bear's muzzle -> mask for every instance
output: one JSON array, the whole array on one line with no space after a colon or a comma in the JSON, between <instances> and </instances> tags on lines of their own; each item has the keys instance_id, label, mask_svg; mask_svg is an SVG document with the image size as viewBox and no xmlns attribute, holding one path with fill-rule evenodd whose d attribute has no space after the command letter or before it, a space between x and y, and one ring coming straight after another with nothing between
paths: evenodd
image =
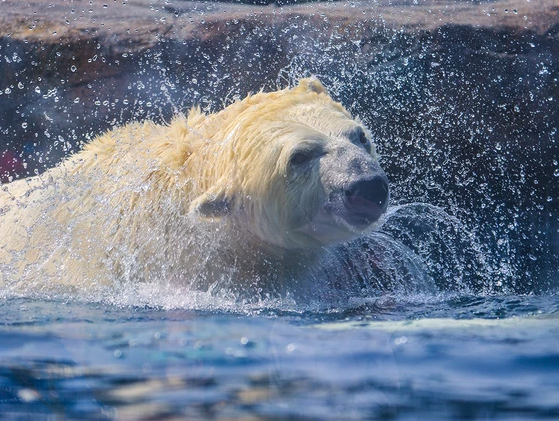
<instances>
[{"instance_id":1,"label":"bear's muzzle","mask_svg":"<svg viewBox=\"0 0 559 421\"><path fill-rule=\"evenodd\" d=\"M377 221L387 208L389 196L388 180L385 174L379 174L370 178L355 180L345 191L345 205L348 212L345 218L350 225L360 228L365 227Z\"/></svg>"}]
</instances>

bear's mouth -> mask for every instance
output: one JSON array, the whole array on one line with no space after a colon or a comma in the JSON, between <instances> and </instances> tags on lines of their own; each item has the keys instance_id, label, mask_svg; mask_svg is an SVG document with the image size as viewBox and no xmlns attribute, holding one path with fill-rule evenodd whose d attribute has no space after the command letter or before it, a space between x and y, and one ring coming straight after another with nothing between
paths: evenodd
<instances>
[{"instance_id":1,"label":"bear's mouth","mask_svg":"<svg viewBox=\"0 0 559 421\"><path fill-rule=\"evenodd\" d=\"M328 196L326 201L318 208L316 213L304 223L298 226L294 231L321 245L337 242L349 241L367 230L380 219L387 209L389 197L388 182L385 176L356 181L346 189L333 191Z\"/></svg>"},{"instance_id":2,"label":"bear's mouth","mask_svg":"<svg viewBox=\"0 0 559 421\"><path fill-rule=\"evenodd\" d=\"M379 205L360 196L348 195L341 192L332 195L312 220L311 225L315 234L322 231L322 236L327 237L339 237L339 240L346 240L366 230L372 225L379 220L386 210L386 204Z\"/></svg>"},{"instance_id":3,"label":"bear's mouth","mask_svg":"<svg viewBox=\"0 0 559 421\"><path fill-rule=\"evenodd\" d=\"M344 205L344 211L340 216L350 225L360 230L366 229L370 225L379 220L379 219L386 210L386 205L382 204L380 205L364 198L360 196L346 194Z\"/></svg>"},{"instance_id":4,"label":"bear's mouth","mask_svg":"<svg viewBox=\"0 0 559 421\"><path fill-rule=\"evenodd\" d=\"M342 199L343 207L342 216L349 225L362 230L378 220L382 215L386 211L389 197L388 181L384 173L368 178L360 179L353 182L344 190L342 194L338 193L338 200Z\"/></svg>"}]
</instances>

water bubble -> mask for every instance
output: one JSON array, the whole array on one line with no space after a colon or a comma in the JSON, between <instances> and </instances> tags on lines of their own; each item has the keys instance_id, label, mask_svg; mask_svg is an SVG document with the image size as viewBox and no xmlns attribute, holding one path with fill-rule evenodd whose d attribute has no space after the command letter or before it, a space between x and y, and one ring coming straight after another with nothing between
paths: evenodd
<instances>
[{"instance_id":1,"label":"water bubble","mask_svg":"<svg viewBox=\"0 0 559 421\"><path fill-rule=\"evenodd\" d=\"M401 336L403 337L396 338L394 341L395 345L400 345L404 344L408 342L408 338L405 336Z\"/></svg>"},{"instance_id":2,"label":"water bubble","mask_svg":"<svg viewBox=\"0 0 559 421\"><path fill-rule=\"evenodd\" d=\"M554 173L552 174L556 177L559 177L559 169L555 169Z\"/></svg>"}]
</instances>

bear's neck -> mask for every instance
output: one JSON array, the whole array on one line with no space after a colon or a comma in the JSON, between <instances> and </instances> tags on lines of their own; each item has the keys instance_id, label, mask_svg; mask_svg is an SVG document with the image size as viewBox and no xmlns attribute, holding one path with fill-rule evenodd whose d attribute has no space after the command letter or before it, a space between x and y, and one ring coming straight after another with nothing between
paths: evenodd
<instances>
[{"instance_id":1,"label":"bear's neck","mask_svg":"<svg viewBox=\"0 0 559 421\"><path fill-rule=\"evenodd\" d=\"M324 254L324 248L296 249L289 249L270 244L258 238L242 238L241 242L236 242L236 248L230 251L230 256L234 256L234 264L237 281L253 289L257 285L264 294L268 293L274 295L284 295L306 279L307 279Z\"/></svg>"}]
</instances>

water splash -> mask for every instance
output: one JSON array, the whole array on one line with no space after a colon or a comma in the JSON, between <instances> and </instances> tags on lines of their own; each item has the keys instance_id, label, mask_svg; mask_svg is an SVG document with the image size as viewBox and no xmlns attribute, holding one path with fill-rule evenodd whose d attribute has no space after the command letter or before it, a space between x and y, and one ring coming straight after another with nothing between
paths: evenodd
<instances>
[{"instance_id":1,"label":"water splash","mask_svg":"<svg viewBox=\"0 0 559 421\"><path fill-rule=\"evenodd\" d=\"M323 257L301 278L292 278L287 267L270 269L269 279L257 279L240 284L234 261L224 259L223 250L227 250L227 239L217 225L204 226L180 217L175 205L167 203L171 210L169 219L154 222L149 231L151 236L161 239L159 246L154 247L147 261L123 244L113 245L103 253L111 258L104 262L112 269L90 285L73 286L50 284L47 279L32 278L32 267L27 269L29 281L22 290L21 284L7 282L8 286L2 292L3 296L28 296L92 302L104 302L119 306L192 309L210 311L228 311L251 314L270 310L288 312L346 312L366 305L370 307L439 300L441 294L489 293L494 291L494 270L489 252L459 219L434 206L422 203L396 206L390 209L377 230L352 242L329 248ZM53 241L51 253L56 253L57 248L67 248L71 230ZM169 231L183 240L165 241ZM184 244L184 249L169 249L169 244ZM17 271L4 269L5 276L17 276ZM185 250L196 254L185 259ZM111 205L99 203L100 208ZM116 267L112 263L116 260L120 263ZM285 266L290 264L286 255Z\"/></svg>"}]
</instances>

